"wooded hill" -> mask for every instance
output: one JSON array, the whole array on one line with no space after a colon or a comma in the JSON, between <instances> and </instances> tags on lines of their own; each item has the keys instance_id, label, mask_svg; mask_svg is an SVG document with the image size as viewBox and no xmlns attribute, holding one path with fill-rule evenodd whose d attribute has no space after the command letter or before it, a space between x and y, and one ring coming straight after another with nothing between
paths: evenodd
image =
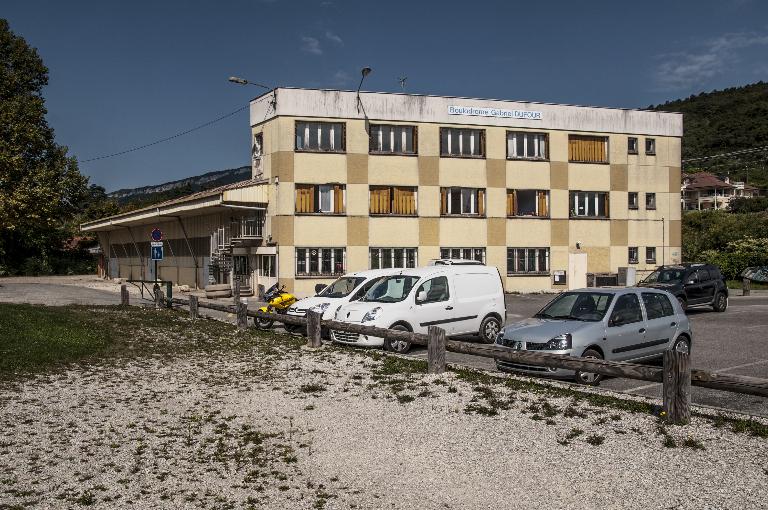
<instances>
[{"instance_id":1,"label":"wooded hill","mask_svg":"<svg viewBox=\"0 0 768 510\"><path fill-rule=\"evenodd\" d=\"M654 106L647 107L653 110L680 112L684 114L684 133L682 145L682 160L731 152L768 145L768 83L762 82L704 93ZM730 175L732 180L746 180L749 184L763 189L768 188L768 150L735 157L713 159L684 165L684 171L707 171L720 175Z\"/></svg>"}]
</instances>

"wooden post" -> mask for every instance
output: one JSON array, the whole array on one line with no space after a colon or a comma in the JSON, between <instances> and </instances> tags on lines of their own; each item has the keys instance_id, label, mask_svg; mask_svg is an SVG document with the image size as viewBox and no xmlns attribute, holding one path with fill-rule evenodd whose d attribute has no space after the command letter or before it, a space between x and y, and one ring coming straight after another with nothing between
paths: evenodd
<instances>
[{"instance_id":1,"label":"wooden post","mask_svg":"<svg viewBox=\"0 0 768 510\"><path fill-rule=\"evenodd\" d=\"M155 284L153 289L154 291L155 307L158 308L162 307L163 301L163 297L162 292L159 286L160 285Z\"/></svg>"},{"instance_id":2,"label":"wooden post","mask_svg":"<svg viewBox=\"0 0 768 510\"><path fill-rule=\"evenodd\" d=\"M428 373L433 374L441 374L445 371L446 363L446 334L444 329L434 326L429 326L428 331Z\"/></svg>"},{"instance_id":3,"label":"wooden post","mask_svg":"<svg viewBox=\"0 0 768 510\"><path fill-rule=\"evenodd\" d=\"M236 304L237 316L237 325L239 329L246 329L248 320L247 315L247 302L238 301Z\"/></svg>"},{"instance_id":4,"label":"wooden post","mask_svg":"<svg viewBox=\"0 0 768 510\"><path fill-rule=\"evenodd\" d=\"M743 291L742 295L745 296L749 296L751 291L751 280L747 278L743 278L742 283L742 291Z\"/></svg>"},{"instance_id":5,"label":"wooden post","mask_svg":"<svg viewBox=\"0 0 768 510\"><path fill-rule=\"evenodd\" d=\"M237 306L240 300L240 283L239 279L235 279L233 283L233 294L232 292L234 304Z\"/></svg>"},{"instance_id":6,"label":"wooden post","mask_svg":"<svg viewBox=\"0 0 768 510\"><path fill-rule=\"evenodd\" d=\"M190 319L197 319L199 315L198 314L198 297L193 295L190 295L189 300Z\"/></svg>"},{"instance_id":7,"label":"wooden post","mask_svg":"<svg viewBox=\"0 0 768 510\"><path fill-rule=\"evenodd\" d=\"M309 310L307 313L307 346L315 348L321 347L322 344L321 339L321 321L322 313L317 311Z\"/></svg>"},{"instance_id":8,"label":"wooden post","mask_svg":"<svg viewBox=\"0 0 768 510\"><path fill-rule=\"evenodd\" d=\"M666 414L667 422L673 424L686 424L690 422L691 371L689 354L672 349L664 352L663 357L663 409Z\"/></svg>"},{"instance_id":9,"label":"wooden post","mask_svg":"<svg viewBox=\"0 0 768 510\"><path fill-rule=\"evenodd\" d=\"M126 284L122 284L121 287L121 305L124 306L129 306L129 293Z\"/></svg>"},{"instance_id":10,"label":"wooden post","mask_svg":"<svg viewBox=\"0 0 768 510\"><path fill-rule=\"evenodd\" d=\"M172 308L173 301L171 300L173 299L172 286L173 285L171 281L167 281L169 282L166 282L166 305L168 308Z\"/></svg>"}]
</instances>

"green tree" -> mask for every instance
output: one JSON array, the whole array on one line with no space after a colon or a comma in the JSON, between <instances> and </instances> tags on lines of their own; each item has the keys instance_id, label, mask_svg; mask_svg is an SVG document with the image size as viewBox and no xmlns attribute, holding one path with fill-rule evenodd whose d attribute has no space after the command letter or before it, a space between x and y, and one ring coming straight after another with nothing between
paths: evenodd
<instances>
[{"instance_id":1,"label":"green tree","mask_svg":"<svg viewBox=\"0 0 768 510\"><path fill-rule=\"evenodd\" d=\"M46 110L42 90L48 81L48 72L36 50L28 45L24 39L11 31L7 20L0 18L0 271L17 268L32 258L40 259L44 268L48 258L59 250L70 233L71 221L88 195L88 179L79 173L76 160L67 155L67 148L57 145L54 140L54 133L45 120Z\"/></svg>"}]
</instances>

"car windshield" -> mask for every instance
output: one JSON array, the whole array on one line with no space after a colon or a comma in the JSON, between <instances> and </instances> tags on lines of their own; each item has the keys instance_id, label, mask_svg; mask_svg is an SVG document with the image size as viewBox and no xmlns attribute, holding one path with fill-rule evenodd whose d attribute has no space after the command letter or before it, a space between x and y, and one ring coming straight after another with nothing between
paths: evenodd
<instances>
[{"instance_id":1,"label":"car windshield","mask_svg":"<svg viewBox=\"0 0 768 510\"><path fill-rule=\"evenodd\" d=\"M561 294L538 312L534 317L541 318L568 320L591 321L599 321L603 319L613 299L613 295L608 293L592 292L566 292Z\"/></svg>"},{"instance_id":2,"label":"car windshield","mask_svg":"<svg viewBox=\"0 0 768 510\"><path fill-rule=\"evenodd\" d=\"M645 278L644 283L679 283L683 278L685 271L681 269L661 269L653 272L647 277Z\"/></svg>"},{"instance_id":3,"label":"car windshield","mask_svg":"<svg viewBox=\"0 0 768 510\"><path fill-rule=\"evenodd\" d=\"M347 296L356 288L365 281L365 277L349 277L345 276L338 279L328 286L323 289L318 295L319 296L330 298L342 298Z\"/></svg>"},{"instance_id":4,"label":"car windshield","mask_svg":"<svg viewBox=\"0 0 768 510\"><path fill-rule=\"evenodd\" d=\"M379 302L387 303L403 301L409 294L420 278L415 276L398 275L384 278L371 288L362 299L362 301Z\"/></svg>"}]
</instances>

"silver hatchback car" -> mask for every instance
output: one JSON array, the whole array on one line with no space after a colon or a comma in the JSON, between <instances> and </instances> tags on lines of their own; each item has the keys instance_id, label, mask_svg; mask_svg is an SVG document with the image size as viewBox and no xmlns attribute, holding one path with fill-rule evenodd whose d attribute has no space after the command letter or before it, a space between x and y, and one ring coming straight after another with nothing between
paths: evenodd
<instances>
[{"instance_id":1,"label":"silver hatchback car","mask_svg":"<svg viewBox=\"0 0 768 510\"><path fill-rule=\"evenodd\" d=\"M530 319L504 326L495 343L515 349L619 361L636 361L659 357L665 350L672 349L690 353L693 336L691 326L687 316L674 296L665 291L643 288L592 288L563 292ZM496 359L498 369L565 377L575 377L576 381L585 384L598 385L603 376L591 373L511 363Z\"/></svg>"}]
</instances>

